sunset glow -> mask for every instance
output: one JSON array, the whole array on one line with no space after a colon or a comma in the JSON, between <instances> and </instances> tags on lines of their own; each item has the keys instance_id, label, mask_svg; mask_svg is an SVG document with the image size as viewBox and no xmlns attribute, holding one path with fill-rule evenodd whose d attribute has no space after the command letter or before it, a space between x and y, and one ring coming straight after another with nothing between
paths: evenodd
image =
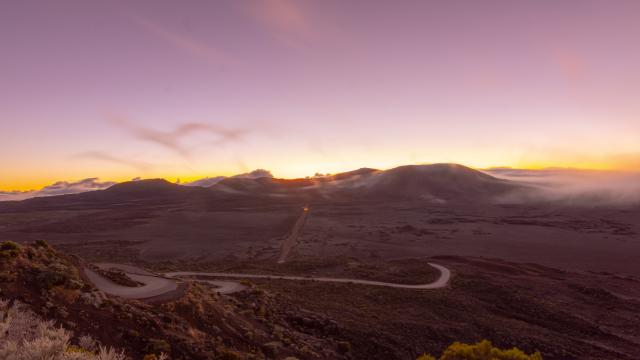
<instances>
[{"instance_id":1,"label":"sunset glow","mask_svg":"<svg viewBox=\"0 0 640 360\"><path fill-rule=\"evenodd\" d=\"M638 1L464 1L442 2L408 1L373 1L363 2L278 0L202 2L197 7L169 1L110 2L62 1L6 1L0 7L0 165L0 191L37 189L55 182L97 177L105 181L126 181L137 177L189 181L209 176L232 175L263 167L278 177L292 178L371 167L385 169L404 164L454 162L477 168L502 167L532 168L565 167L588 169L638 171L640 167L640 5Z\"/></svg>"},{"instance_id":2,"label":"sunset glow","mask_svg":"<svg viewBox=\"0 0 640 360\"><path fill-rule=\"evenodd\" d=\"M640 0L0 0L0 329L0 360L50 359L61 360L301 359L320 360L637 359L640 339Z\"/></svg>"}]
</instances>

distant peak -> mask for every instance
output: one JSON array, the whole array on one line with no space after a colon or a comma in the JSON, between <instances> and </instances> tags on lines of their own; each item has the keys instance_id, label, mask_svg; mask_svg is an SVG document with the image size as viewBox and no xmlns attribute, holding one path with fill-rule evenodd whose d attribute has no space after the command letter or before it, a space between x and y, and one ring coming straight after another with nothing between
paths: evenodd
<instances>
[{"instance_id":1,"label":"distant peak","mask_svg":"<svg viewBox=\"0 0 640 360\"><path fill-rule=\"evenodd\" d=\"M148 190L169 189L174 188L181 187L181 185L175 184L168 181L164 179L159 178L155 179L148 179L124 182L116 184L107 189L107 191L112 191L141 190Z\"/></svg>"}]
</instances>

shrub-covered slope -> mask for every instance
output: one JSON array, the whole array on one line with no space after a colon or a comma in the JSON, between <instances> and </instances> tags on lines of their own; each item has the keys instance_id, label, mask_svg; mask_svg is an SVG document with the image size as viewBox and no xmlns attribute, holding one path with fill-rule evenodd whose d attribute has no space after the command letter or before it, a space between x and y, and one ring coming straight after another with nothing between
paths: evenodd
<instances>
[{"instance_id":1,"label":"shrub-covered slope","mask_svg":"<svg viewBox=\"0 0 640 360\"><path fill-rule=\"evenodd\" d=\"M46 320L57 348L79 348L83 338L90 337L98 344L122 350L127 357L134 359L148 359L165 354L172 359L260 359L292 356L308 359L336 359L348 357L337 352L338 345L328 339L318 338L289 329L287 322L271 313L272 297L255 288L246 293L242 306L233 298L220 296L205 285L191 284L179 300L160 303L149 303L112 297L98 291L88 282L81 270L84 265L81 259L60 254L44 242L22 246L11 242L2 242L0 246L0 298L4 299L2 313L17 312L16 304L21 304L18 311ZM26 336L28 342L39 338ZM13 342L19 347L21 341Z\"/></svg>"}]
</instances>

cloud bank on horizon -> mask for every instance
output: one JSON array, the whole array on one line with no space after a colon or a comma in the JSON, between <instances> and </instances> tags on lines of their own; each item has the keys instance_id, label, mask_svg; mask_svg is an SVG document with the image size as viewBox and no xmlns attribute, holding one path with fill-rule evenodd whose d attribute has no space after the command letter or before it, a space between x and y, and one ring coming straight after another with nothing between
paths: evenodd
<instances>
[{"instance_id":1,"label":"cloud bank on horizon","mask_svg":"<svg viewBox=\"0 0 640 360\"><path fill-rule=\"evenodd\" d=\"M523 191L510 194L500 200L504 202L526 203L533 202L556 202L569 205L589 205L594 206L603 205L640 203L640 172L605 171L553 168L536 170L505 168L495 168L483 170L493 176L530 185L536 190L532 191Z\"/></svg>"},{"instance_id":2,"label":"cloud bank on horizon","mask_svg":"<svg viewBox=\"0 0 640 360\"><path fill-rule=\"evenodd\" d=\"M0 201L12 201L23 200L35 197L51 196L80 193L97 190L103 190L117 183L108 181L102 182L97 178L88 178L82 180L73 182L63 181L59 181L53 184L46 186L39 190L25 191L0 191Z\"/></svg>"},{"instance_id":3,"label":"cloud bank on horizon","mask_svg":"<svg viewBox=\"0 0 640 360\"><path fill-rule=\"evenodd\" d=\"M207 177L193 181L180 184L186 186L191 186L208 187L212 186L225 179L227 177L221 176L215 177ZM263 169L256 169L256 170L249 172L232 176L230 178L243 178L254 179L266 177L268 178L272 178L274 177L270 171Z\"/></svg>"},{"instance_id":4,"label":"cloud bank on horizon","mask_svg":"<svg viewBox=\"0 0 640 360\"><path fill-rule=\"evenodd\" d=\"M111 181L100 181L99 178L89 178L73 182L65 181L59 181L53 184L46 186L39 190L23 191L0 191L0 201L19 201L31 198L81 193L84 192L106 189L118 183ZM179 184L185 186L191 186L208 187L214 185L227 177L222 176L215 177L207 177L190 182ZM273 178L272 172L264 169L257 169L250 172L240 174L232 176L232 178L246 178L253 179L265 177ZM140 181L141 177L136 177L130 181Z\"/></svg>"},{"instance_id":5,"label":"cloud bank on horizon","mask_svg":"<svg viewBox=\"0 0 640 360\"><path fill-rule=\"evenodd\" d=\"M482 171L496 177L521 183L529 187L500 198L497 202L506 203L522 203L553 202L563 205L590 206L631 204L640 203L640 172L593 171L574 169L546 169L536 170L505 168L491 168ZM71 194L105 189L117 183L109 181L101 181L97 178L89 178L74 182L60 181L39 190L25 191L0 191L0 201L17 201L37 197ZM200 178L201 179L179 184L185 186L211 187L228 177L222 176ZM253 179L274 177L270 171L263 169L256 170L229 177ZM142 178L136 177L131 181L138 181Z\"/></svg>"}]
</instances>

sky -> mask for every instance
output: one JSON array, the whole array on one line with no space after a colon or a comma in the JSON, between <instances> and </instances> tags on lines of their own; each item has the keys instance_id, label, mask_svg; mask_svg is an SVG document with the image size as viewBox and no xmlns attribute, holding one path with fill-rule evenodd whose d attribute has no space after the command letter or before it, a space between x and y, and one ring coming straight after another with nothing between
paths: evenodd
<instances>
[{"instance_id":1,"label":"sky","mask_svg":"<svg viewBox=\"0 0 640 360\"><path fill-rule=\"evenodd\" d=\"M556 0L412 1L341 0L115 1L58 0L54 1L0 0L0 191L37 189L61 181L77 184L80 179L95 181L123 181L138 177L190 181L207 176L230 175L264 167L279 177L295 177L351 170L362 167L388 168L403 164L453 162L477 168L500 167L528 168L564 167L606 170L640 171L640 2L635 0Z\"/></svg>"}]
</instances>

